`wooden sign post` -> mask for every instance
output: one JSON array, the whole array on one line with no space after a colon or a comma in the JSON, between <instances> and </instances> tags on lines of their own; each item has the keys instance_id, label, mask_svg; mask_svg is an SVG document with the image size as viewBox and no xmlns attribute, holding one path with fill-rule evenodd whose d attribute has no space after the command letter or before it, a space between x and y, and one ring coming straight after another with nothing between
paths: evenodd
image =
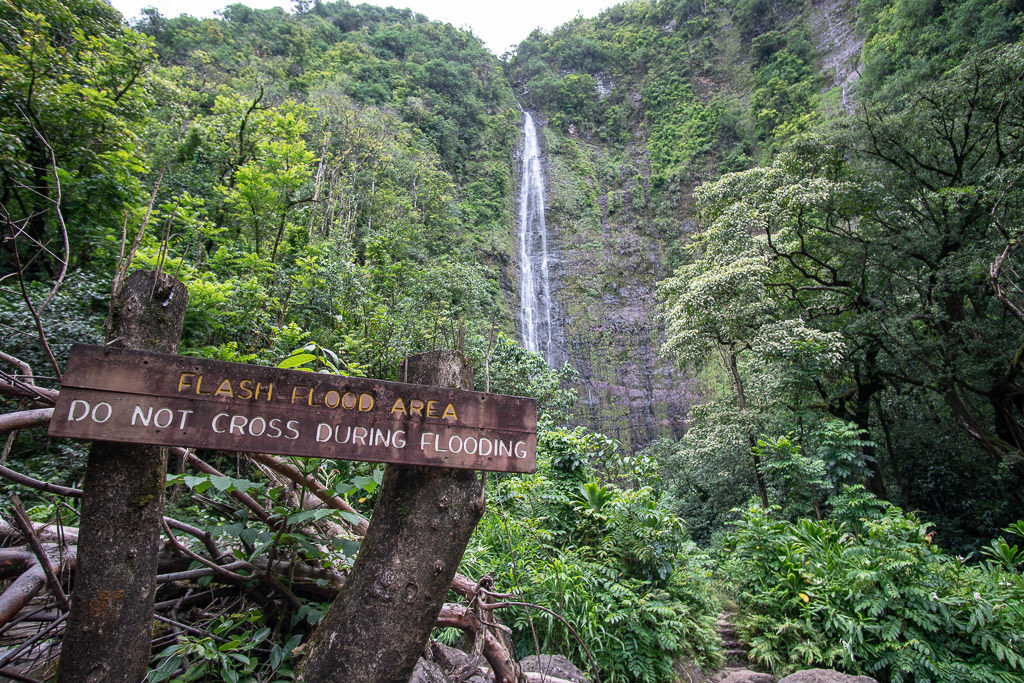
<instances>
[{"instance_id":1,"label":"wooden sign post","mask_svg":"<svg viewBox=\"0 0 1024 683\"><path fill-rule=\"evenodd\" d=\"M144 678L149 660L161 522L163 515L167 456L165 448L98 441L92 444L85 472L77 561L68 624L63 638L57 676L60 682L101 681L139 681ZM174 353L178 348L188 296L185 285L168 276L149 271L134 271L113 299L107 339L124 347ZM95 410L95 420L103 419L103 407Z\"/></svg>"},{"instance_id":2,"label":"wooden sign post","mask_svg":"<svg viewBox=\"0 0 1024 683\"><path fill-rule=\"evenodd\" d=\"M78 344L72 349L48 434L104 442L178 446L388 463L370 526L344 588L313 637L299 680L314 682L337 680L380 681L407 680L429 635L471 535L484 510L484 484L474 470L529 473L536 471L537 420L535 399L472 392L472 367L461 353L440 350L408 359L410 377L429 386L329 375ZM87 680L69 667L62 680ZM129 471L133 461L121 458L118 466ZM103 680L133 680L131 674ZM163 479L157 493L162 507ZM153 591L147 590L150 613Z\"/></svg>"},{"instance_id":3,"label":"wooden sign post","mask_svg":"<svg viewBox=\"0 0 1024 683\"><path fill-rule=\"evenodd\" d=\"M430 635L470 537L485 508L485 488L480 476L469 470L389 464L386 468L375 509L359 552L342 589L311 638L296 679L305 683L330 683L334 681L381 683L408 681ZM466 387L472 385L472 367L464 355L455 351L435 351L408 358L409 376L420 382L447 387Z\"/></svg>"},{"instance_id":4,"label":"wooden sign post","mask_svg":"<svg viewBox=\"0 0 1024 683\"><path fill-rule=\"evenodd\" d=\"M534 399L340 376L78 344L72 349L49 431L50 436L275 454L524 473L536 471L536 403Z\"/></svg>"}]
</instances>

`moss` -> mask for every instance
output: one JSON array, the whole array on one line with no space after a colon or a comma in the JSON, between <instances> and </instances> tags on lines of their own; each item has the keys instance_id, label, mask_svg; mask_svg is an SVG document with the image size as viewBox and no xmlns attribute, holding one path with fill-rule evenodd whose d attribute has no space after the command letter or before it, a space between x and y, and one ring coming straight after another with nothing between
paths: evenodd
<instances>
[{"instance_id":1,"label":"moss","mask_svg":"<svg viewBox=\"0 0 1024 683\"><path fill-rule=\"evenodd\" d=\"M164 485L163 479L158 480L154 478L145 484L135 495L133 499L128 502L142 510L157 500Z\"/></svg>"}]
</instances>

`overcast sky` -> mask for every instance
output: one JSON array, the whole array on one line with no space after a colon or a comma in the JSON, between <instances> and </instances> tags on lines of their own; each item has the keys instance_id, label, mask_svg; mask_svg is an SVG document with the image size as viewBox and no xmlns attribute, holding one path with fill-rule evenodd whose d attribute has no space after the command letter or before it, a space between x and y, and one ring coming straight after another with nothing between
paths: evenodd
<instances>
[{"instance_id":1,"label":"overcast sky","mask_svg":"<svg viewBox=\"0 0 1024 683\"><path fill-rule=\"evenodd\" d=\"M547 31L572 19L579 14L588 18L624 0L392 0L371 0L368 4L383 6L407 7L432 19L449 23L461 28L467 28L483 41L492 52L499 56L525 38L533 29L540 27ZM143 7L156 7L162 15L170 17L187 14L197 17L213 17L215 11L233 3L228 0L111 0L112 4L129 20L136 18ZM290 10L291 0L242 0L241 4L259 8L280 6ZM362 0L350 0L353 5L361 4Z\"/></svg>"}]
</instances>

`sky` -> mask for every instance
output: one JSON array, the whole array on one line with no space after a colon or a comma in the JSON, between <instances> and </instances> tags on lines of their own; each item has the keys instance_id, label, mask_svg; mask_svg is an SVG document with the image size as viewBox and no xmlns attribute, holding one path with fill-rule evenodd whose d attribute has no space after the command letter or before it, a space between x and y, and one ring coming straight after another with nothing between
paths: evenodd
<instances>
[{"instance_id":1,"label":"sky","mask_svg":"<svg viewBox=\"0 0 1024 683\"><path fill-rule=\"evenodd\" d=\"M623 0L390 0L350 0L352 5L366 3L381 6L407 7L434 20L450 23L457 27L469 29L494 53L499 56L517 44L538 26L547 32L579 15L591 17ZM215 11L233 2L226 0L111 0L111 4L130 21L139 15L143 7L156 7L162 15L169 17L186 14L199 18L214 16ZM278 6L291 9L291 0L238 0L243 4L263 9Z\"/></svg>"}]
</instances>

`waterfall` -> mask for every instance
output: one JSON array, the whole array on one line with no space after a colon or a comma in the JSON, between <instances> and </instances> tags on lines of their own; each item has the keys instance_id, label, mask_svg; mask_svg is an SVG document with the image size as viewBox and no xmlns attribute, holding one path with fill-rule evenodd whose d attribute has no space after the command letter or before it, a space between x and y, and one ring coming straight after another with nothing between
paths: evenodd
<instances>
[{"instance_id":1,"label":"waterfall","mask_svg":"<svg viewBox=\"0 0 1024 683\"><path fill-rule=\"evenodd\" d=\"M544 189L540 150L535 126L531 114L524 111L524 133L519 205L520 281L520 318L523 343L527 350L541 353L550 364L552 360L552 300L550 291L548 242L545 218Z\"/></svg>"}]
</instances>

